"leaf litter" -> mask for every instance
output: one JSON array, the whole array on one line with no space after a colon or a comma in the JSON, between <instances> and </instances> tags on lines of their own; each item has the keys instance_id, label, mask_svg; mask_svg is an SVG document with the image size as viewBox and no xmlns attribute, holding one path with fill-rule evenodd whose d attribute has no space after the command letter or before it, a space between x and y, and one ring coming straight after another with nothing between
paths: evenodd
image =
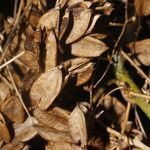
<instances>
[{"instance_id":1,"label":"leaf litter","mask_svg":"<svg viewBox=\"0 0 150 150\"><path fill-rule=\"evenodd\" d=\"M149 130L150 122L150 109L149 98L150 100L149 57L150 52L149 45L150 40L148 35L149 23L148 17L150 13L149 1L144 0L144 2L136 0L132 1L128 0L123 1L83 0L41 0L27 1L23 0L19 1L15 1L6 5L4 1L0 3L1 6L7 6L7 10L0 9L0 60L1 66L0 73L0 149L5 150L27 150L31 149L62 150L74 150L96 149L100 150L104 149L108 150L113 149L137 149L150 150L150 134ZM7 11L10 6L10 12Z\"/></svg>"}]
</instances>

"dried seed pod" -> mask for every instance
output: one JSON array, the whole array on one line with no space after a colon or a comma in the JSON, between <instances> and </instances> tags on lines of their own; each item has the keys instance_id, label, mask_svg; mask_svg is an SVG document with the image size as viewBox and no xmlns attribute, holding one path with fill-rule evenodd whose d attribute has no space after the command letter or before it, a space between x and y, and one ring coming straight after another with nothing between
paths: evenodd
<instances>
[{"instance_id":1,"label":"dried seed pod","mask_svg":"<svg viewBox=\"0 0 150 150\"><path fill-rule=\"evenodd\" d=\"M90 26L86 32L86 34L92 33L91 32L93 29L97 21L100 17L100 15L98 14L94 16L92 22Z\"/></svg>"},{"instance_id":2,"label":"dried seed pod","mask_svg":"<svg viewBox=\"0 0 150 150\"><path fill-rule=\"evenodd\" d=\"M47 150L61 150L59 149L64 150L84 150L81 148L77 145L71 143L63 142L55 142L49 141L45 148Z\"/></svg>"},{"instance_id":3,"label":"dried seed pod","mask_svg":"<svg viewBox=\"0 0 150 150\"><path fill-rule=\"evenodd\" d=\"M84 148L87 144L87 130L85 117L83 111L80 107L81 106L77 105L72 112L69 117L69 127L71 136L75 142L80 143L81 143L81 147Z\"/></svg>"},{"instance_id":4,"label":"dried seed pod","mask_svg":"<svg viewBox=\"0 0 150 150\"><path fill-rule=\"evenodd\" d=\"M46 46L45 47L46 51L45 66L45 71L49 70L57 65L57 42L55 34L53 31L54 30L49 30L51 31L47 32L46 42Z\"/></svg>"},{"instance_id":5,"label":"dried seed pod","mask_svg":"<svg viewBox=\"0 0 150 150\"><path fill-rule=\"evenodd\" d=\"M56 98L60 92L63 84L62 71L57 67L55 67L40 75L38 79L34 82L31 88L30 95L31 99L36 100L38 105L40 108L41 109L46 110L53 102Z\"/></svg>"},{"instance_id":6,"label":"dried seed pod","mask_svg":"<svg viewBox=\"0 0 150 150\"><path fill-rule=\"evenodd\" d=\"M23 142L29 141L30 140L37 135L37 133L33 127L33 120L35 124L37 124L37 120L34 118L27 118L24 123L20 124L13 124L15 135L14 139L13 140L13 141L18 142L18 141Z\"/></svg>"},{"instance_id":7,"label":"dried seed pod","mask_svg":"<svg viewBox=\"0 0 150 150\"><path fill-rule=\"evenodd\" d=\"M89 36L87 36L83 38L79 41L72 43L71 48L71 54L76 55L74 56L85 57L97 57L99 56L108 49L108 48L105 43L104 44L101 40L100 42L99 40Z\"/></svg>"},{"instance_id":8,"label":"dried seed pod","mask_svg":"<svg viewBox=\"0 0 150 150\"><path fill-rule=\"evenodd\" d=\"M44 27L46 30L55 29L56 34L58 35L59 21L60 12L60 8L58 6L56 7L52 9L51 9L42 16L39 20L37 28L41 28L43 31Z\"/></svg>"},{"instance_id":9,"label":"dried seed pod","mask_svg":"<svg viewBox=\"0 0 150 150\"><path fill-rule=\"evenodd\" d=\"M1 108L1 110L12 122L21 123L24 121L25 117L25 112L23 107L20 101L17 97L13 96L9 98L3 103L3 104Z\"/></svg>"},{"instance_id":10,"label":"dried seed pod","mask_svg":"<svg viewBox=\"0 0 150 150\"><path fill-rule=\"evenodd\" d=\"M69 112L66 111L58 107L56 107L48 111L43 111L38 108L36 108L33 112L35 118L45 126L48 127L55 129L59 131L60 131L64 132L63 131L67 132L68 130L68 122Z\"/></svg>"},{"instance_id":11,"label":"dried seed pod","mask_svg":"<svg viewBox=\"0 0 150 150\"><path fill-rule=\"evenodd\" d=\"M93 66L94 68L94 63L89 63L85 65L83 65L83 66L76 69L71 72L73 74L77 75L76 82L76 86L79 86L86 83L87 82L88 82L92 75L94 69Z\"/></svg>"},{"instance_id":12,"label":"dried seed pod","mask_svg":"<svg viewBox=\"0 0 150 150\"><path fill-rule=\"evenodd\" d=\"M84 64L86 64L90 62L90 59L88 58L73 58L75 59L71 59L69 60L64 62L64 65L66 69L68 69L69 72L76 69L77 68Z\"/></svg>"},{"instance_id":13,"label":"dried seed pod","mask_svg":"<svg viewBox=\"0 0 150 150\"><path fill-rule=\"evenodd\" d=\"M18 142L17 143L13 142L11 143L6 144L0 149L3 150L22 150L24 147L24 143Z\"/></svg>"},{"instance_id":14,"label":"dried seed pod","mask_svg":"<svg viewBox=\"0 0 150 150\"><path fill-rule=\"evenodd\" d=\"M70 136L67 132L63 132L55 130L55 129L43 127L41 126L34 126L34 127L38 133L41 137L48 141L60 142L64 142L71 143L73 142L71 137Z\"/></svg>"},{"instance_id":15,"label":"dried seed pod","mask_svg":"<svg viewBox=\"0 0 150 150\"><path fill-rule=\"evenodd\" d=\"M73 8L72 12L73 18L73 26L71 31L68 36L66 40L66 44L72 43L73 42L78 39L82 36L83 36L86 31L87 31L90 21L92 13L93 12L89 9L87 9L80 7L76 7L78 8ZM72 21L71 19L70 21Z\"/></svg>"},{"instance_id":16,"label":"dried seed pod","mask_svg":"<svg viewBox=\"0 0 150 150\"><path fill-rule=\"evenodd\" d=\"M69 10L65 11L65 13L63 17L62 16L62 20L59 33L59 39L61 40L69 24L69 11L67 11Z\"/></svg>"},{"instance_id":17,"label":"dried seed pod","mask_svg":"<svg viewBox=\"0 0 150 150\"><path fill-rule=\"evenodd\" d=\"M11 138L10 132L8 128L4 118L2 114L0 112L0 136L3 141L7 143L10 142Z\"/></svg>"},{"instance_id":18,"label":"dried seed pod","mask_svg":"<svg viewBox=\"0 0 150 150\"><path fill-rule=\"evenodd\" d=\"M55 3L56 8L58 5L61 9L67 4L68 0L57 0L56 5Z\"/></svg>"}]
</instances>

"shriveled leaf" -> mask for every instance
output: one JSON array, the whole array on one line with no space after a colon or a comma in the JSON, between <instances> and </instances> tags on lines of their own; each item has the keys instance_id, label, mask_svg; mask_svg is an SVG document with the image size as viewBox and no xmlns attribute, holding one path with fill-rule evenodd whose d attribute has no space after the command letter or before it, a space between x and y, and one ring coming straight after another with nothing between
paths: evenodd
<instances>
[{"instance_id":1,"label":"shriveled leaf","mask_svg":"<svg viewBox=\"0 0 150 150\"><path fill-rule=\"evenodd\" d=\"M38 79L34 82L31 88L30 95L31 99L36 100L39 107L44 110L48 108L53 102L56 98L60 92L62 87L63 81L62 75L62 71L57 67L55 67L40 75Z\"/></svg>"},{"instance_id":2,"label":"shriveled leaf","mask_svg":"<svg viewBox=\"0 0 150 150\"><path fill-rule=\"evenodd\" d=\"M38 108L36 108L33 112L33 114L37 120L45 126L48 127L55 129L59 131L66 131L64 132L68 131L68 121L69 113L66 111L58 107L56 107L51 110L47 111L43 111Z\"/></svg>"},{"instance_id":3,"label":"shriveled leaf","mask_svg":"<svg viewBox=\"0 0 150 150\"><path fill-rule=\"evenodd\" d=\"M77 105L70 115L69 118L69 127L71 136L75 142L80 143L81 143L81 147L85 147L87 144L87 133L86 122L85 117L83 112L79 106L80 105Z\"/></svg>"},{"instance_id":4,"label":"shriveled leaf","mask_svg":"<svg viewBox=\"0 0 150 150\"><path fill-rule=\"evenodd\" d=\"M73 18L73 26L70 33L69 34L66 40L67 45L68 44L72 42L73 42L78 39L82 36L83 36L86 31L87 31L90 21L92 13L93 12L89 9L87 9L80 7L76 7L78 8L73 8L72 12ZM71 19L70 21L72 21Z\"/></svg>"},{"instance_id":5,"label":"shriveled leaf","mask_svg":"<svg viewBox=\"0 0 150 150\"><path fill-rule=\"evenodd\" d=\"M55 142L49 141L45 148L47 150L81 150L83 149L78 146L74 144L63 142Z\"/></svg>"},{"instance_id":6,"label":"shriveled leaf","mask_svg":"<svg viewBox=\"0 0 150 150\"><path fill-rule=\"evenodd\" d=\"M49 30L53 28L55 29L56 34L58 34L59 20L60 12L60 8L58 7L54 7L56 8L51 9L47 12L39 19L38 26L37 28L41 28L42 29L46 28L46 30Z\"/></svg>"},{"instance_id":7,"label":"shriveled leaf","mask_svg":"<svg viewBox=\"0 0 150 150\"><path fill-rule=\"evenodd\" d=\"M2 150L22 150L24 146L24 144L20 142L16 143L9 143L4 145L1 149Z\"/></svg>"},{"instance_id":8,"label":"shriveled leaf","mask_svg":"<svg viewBox=\"0 0 150 150\"><path fill-rule=\"evenodd\" d=\"M23 107L20 101L17 97L13 96L9 98L3 103L3 104L1 108L1 110L12 122L21 123L24 121L25 117L25 112Z\"/></svg>"},{"instance_id":9,"label":"shriveled leaf","mask_svg":"<svg viewBox=\"0 0 150 150\"><path fill-rule=\"evenodd\" d=\"M71 54L76 55L74 56L85 57L97 57L99 56L108 49L108 48L105 43L104 44L101 40L100 42L99 40L89 36L87 36L83 38L79 41L72 43L71 48Z\"/></svg>"},{"instance_id":10,"label":"shriveled leaf","mask_svg":"<svg viewBox=\"0 0 150 150\"><path fill-rule=\"evenodd\" d=\"M150 15L150 1L148 0L134 0L135 9L137 14L140 16L146 16Z\"/></svg>"},{"instance_id":11,"label":"shriveled leaf","mask_svg":"<svg viewBox=\"0 0 150 150\"><path fill-rule=\"evenodd\" d=\"M45 71L47 71L52 68L56 66L57 64L57 43L55 33L54 34L53 30L50 30L47 34L46 41L46 45L45 47L46 51L45 66Z\"/></svg>"},{"instance_id":12,"label":"shriveled leaf","mask_svg":"<svg viewBox=\"0 0 150 150\"><path fill-rule=\"evenodd\" d=\"M28 141L37 135L37 133L33 126L33 120L31 118L27 118L25 122L21 124L14 124L15 136L14 141L17 141L24 142Z\"/></svg>"},{"instance_id":13,"label":"shriveled leaf","mask_svg":"<svg viewBox=\"0 0 150 150\"><path fill-rule=\"evenodd\" d=\"M0 136L3 141L7 143L10 142L11 138L10 132L8 128L4 118L2 114L0 112Z\"/></svg>"},{"instance_id":14,"label":"shriveled leaf","mask_svg":"<svg viewBox=\"0 0 150 150\"><path fill-rule=\"evenodd\" d=\"M57 131L57 130L50 128L39 126L34 126L34 127L38 133L41 137L48 141L61 142L65 142L72 143L72 139L68 133L66 132Z\"/></svg>"},{"instance_id":15,"label":"shriveled leaf","mask_svg":"<svg viewBox=\"0 0 150 150\"><path fill-rule=\"evenodd\" d=\"M134 54L134 51L136 55L137 53L137 57L140 61L141 62L145 65L148 66L150 65L150 58L149 60L150 56L150 39L144 39L146 40L136 41L135 45L134 43L130 43L129 46L129 47Z\"/></svg>"}]
</instances>

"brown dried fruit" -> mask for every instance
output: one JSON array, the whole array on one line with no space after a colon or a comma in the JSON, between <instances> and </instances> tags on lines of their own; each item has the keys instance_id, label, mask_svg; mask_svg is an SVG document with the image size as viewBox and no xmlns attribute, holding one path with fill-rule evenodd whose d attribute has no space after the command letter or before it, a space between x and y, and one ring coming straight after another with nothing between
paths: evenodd
<instances>
[{"instance_id":1,"label":"brown dried fruit","mask_svg":"<svg viewBox=\"0 0 150 150\"><path fill-rule=\"evenodd\" d=\"M13 96L11 97L6 100L5 101L2 105L1 110L12 122L21 123L24 121L25 117L25 112L23 107L20 101L17 97Z\"/></svg>"},{"instance_id":2,"label":"brown dried fruit","mask_svg":"<svg viewBox=\"0 0 150 150\"><path fill-rule=\"evenodd\" d=\"M128 46L131 50L133 53L137 54L137 57L140 61L141 62L145 65L148 66L150 66L150 58L149 60L150 56L150 39L145 39L143 40L134 42L136 43L134 44L135 43L130 43Z\"/></svg>"},{"instance_id":3,"label":"brown dried fruit","mask_svg":"<svg viewBox=\"0 0 150 150\"><path fill-rule=\"evenodd\" d=\"M31 88L30 95L31 99L36 100L38 105L40 108L41 109L46 110L53 102L56 98L60 92L63 84L62 71L57 67L55 67L40 75L38 79L34 82Z\"/></svg>"},{"instance_id":4,"label":"brown dried fruit","mask_svg":"<svg viewBox=\"0 0 150 150\"><path fill-rule=\"evenodd\" d=\"M72 43L71 48L71 54L76 55L74 56L85 57L97 57L99 56L108 49L108 48L105 43L104 44L101 40L100 42L99 40L89 36L87 36L85 37L80 40L76 42Z\"/></svg>"},{"instance_id":5,"label":"brown dried fruit","mask_svg":"<svg viewBox=\"0 0 150 150\"><path fill-rule=\"evenodd\" d=\"M87 31L90 21L92 13L93 12L89 9L85 9L80 7L76 7L78 8L73 8L72 12L71 10L73 17L73 26L71 31L68 36L66 40L66 44L72 43L73 42L78 39L82 36L83 36L86 31ZM70 21L72 21L71 19Z\"/></svg>"}]
</instances>

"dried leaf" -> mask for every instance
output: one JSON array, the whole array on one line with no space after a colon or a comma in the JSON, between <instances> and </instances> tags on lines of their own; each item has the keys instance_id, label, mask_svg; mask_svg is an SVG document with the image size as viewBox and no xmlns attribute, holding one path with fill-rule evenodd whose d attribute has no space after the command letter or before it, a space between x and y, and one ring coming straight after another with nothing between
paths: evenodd
<instances>
[{"instance_id":1,"label":"dried leaf","mask_svg":"<svg viewBox=\"0 0 150 150\"><path fill-rule=\"evenodd\" d=\"M45 148L47 150L81 150L83 149L78 146L74 144L63 142L55 142L49 141Z\"/></svg>"},{"instance_id":2,"label":"dried leaf","mask_svg":"<svg viewBox=\"0 0 150 150\"><path fill-rule=\"evenodd\" d=\"M58 35L59 20L60 13L60 9L58 6L56 7L52 9L51 9L42 16L39 20L37 28L41 28L43 30L45 28L47 29L45 30L55 29L56 34Z\"/></svg>"},{"instance_id":3,"label":"dried leaf","mask_svg":"<svg viewBox=\"0 0 150 150\"><path fill-rule=\"evenodd\" d=\"M25 122L21 124L14 124L15 136L14 141L17 141L24 142L28 141L37 135L37 133L33 126L33 119L29 118L27 118Z\"/></svg>"},{"instance_id":4,"label":"dried leaf","mask_svg":"<svg viewBox=\"0 0 150 150\"><path fill-rule=\"evenodd\" d=\"M56 107L51 110L47 111L43 111L38 108L36 108L33 112L34 115L37 120L45 126L48 127L55 129L59 131L62 131L67 132L68 130L68 121L69 113L66 111L58 107Z\"/></svg>"},{"instance_id":5,"label":"dried leaf","mask_svg":"<svg viewBox=\"0 0 150 150\"><path fill-rule=\"evenodd\" d=\"M40 75L38 79L34 82L31 88L30 94L31 98L32 99L37 101L39 107L44 110L48 108L53 102L56 98L60 92L63 84L62 71L57 67L55 67Z\"/></svg>"},{"instance_id":6,"label":"dried leaf","mask_svg":"<svg viewBox=\"0 0 150 150\"><path fill-rule=\"evenodd\" d=\"M141 62L145 65L148 66L150 66L150 58L149 60L150 56L150 47L149 49L150 45L150 39L144 39L146 40L136 41L135 45L134 43L131 43L128 45L132 52L134 53L134 51L136 55L137 53L137 57L140 61Z\"/></svg>"},{"instance_id":7,"label":"dried leaf","mask_svg":"<svg viewBox=\"0 0 150 150\"><path fill-rule=\"evenodd\" d=\"M1 110L12 122L21 123L24 121L25 117L25 112L23 107L20 101L17 97L13 96L9 98L3 103L3 104L1 108Z\"/></svg>"},{"instance_id":8,"label":"dried leaf","mask_svg":"<svg viewBox=\"0 0 150 150\"><path fill-rule=\"evenodd\" d=\"M4 118L2 114L0 112L0 136L3 141L7 143L10 142L11 138L10 132L8 128Z\"/></svg>"},{"instance_id":9,"label":"dried leaf","mask_svg":"<svg viewBox=\"0 0 150 150\"><path fill-rule=\"evenodd\" d=\"M70 136L67 132L61 132L51 128L49 128L38 126L34 126L34 127L40 136L46 140L50 141L59 142L65 142L72 143L72 140Z\"/></svg>"},{"instance_id":10,"label":"dried leaf","mask_svg":"<svg viewBox=\"0 0 150 150\"><path fill-rule=\"evenodd\" d=\"M45 47L46 51L45 66L45 71L47 71L56 66L57 64L57 43L55 34L51 29L47 34L46 41L46 45Z\"/></svg>"},{"instance_id":11,"label":"dried leaf","mask_svg":"<svg viewBox=\"0 0 150 150\"><path fill-rule=\"evenodd\" d=\"M72 42L73 42L78 39L82 36L83 36L86 31L87 31L90 21L92 13L93 12L89 9L86 9L79 7L75 8L74 7L72 11L73 19L73 26L71 31L69 35L66 40L67 45L68 44ZM71 19L70 21L72 21Z\"/></svg>"},{"instance_id":12,"label":"dried leaf","mask_svg":"<svg viewBox=\"0 0 150 150\"><path fill-rule=\"evenodd\" d=\"M134 0L135 9L137 14L140 16L146 16L150 15L150 1L148 0Z\"/></svg>"},{"instance_id":13,"label":"dried leaf","mask_svg":"<svg viewBox=\"0 0 150 150\"><path fill-rule=\"evenodd\" d=\"M71 48L71 53L76 56L83 57L97 57L99 56L109 48L101 41L99 41L99 40L89 36L87 36L83 38L79 41L72 43Z\"/></svg>"},{"instance_id":14,"label":"dried leaf","mask_svg":"<svg viewBox=\"0 0 150 150\"><path fill-rule=\"evenodd\" d=\"M84 148L87 144L87 133L86 122L85 117L83 112L79 106L80 105L77 105L72 112L69 117L69 127L71 136L76 143L81 143L81 147L83 147Z\"/></svg>"}]
</instances>

